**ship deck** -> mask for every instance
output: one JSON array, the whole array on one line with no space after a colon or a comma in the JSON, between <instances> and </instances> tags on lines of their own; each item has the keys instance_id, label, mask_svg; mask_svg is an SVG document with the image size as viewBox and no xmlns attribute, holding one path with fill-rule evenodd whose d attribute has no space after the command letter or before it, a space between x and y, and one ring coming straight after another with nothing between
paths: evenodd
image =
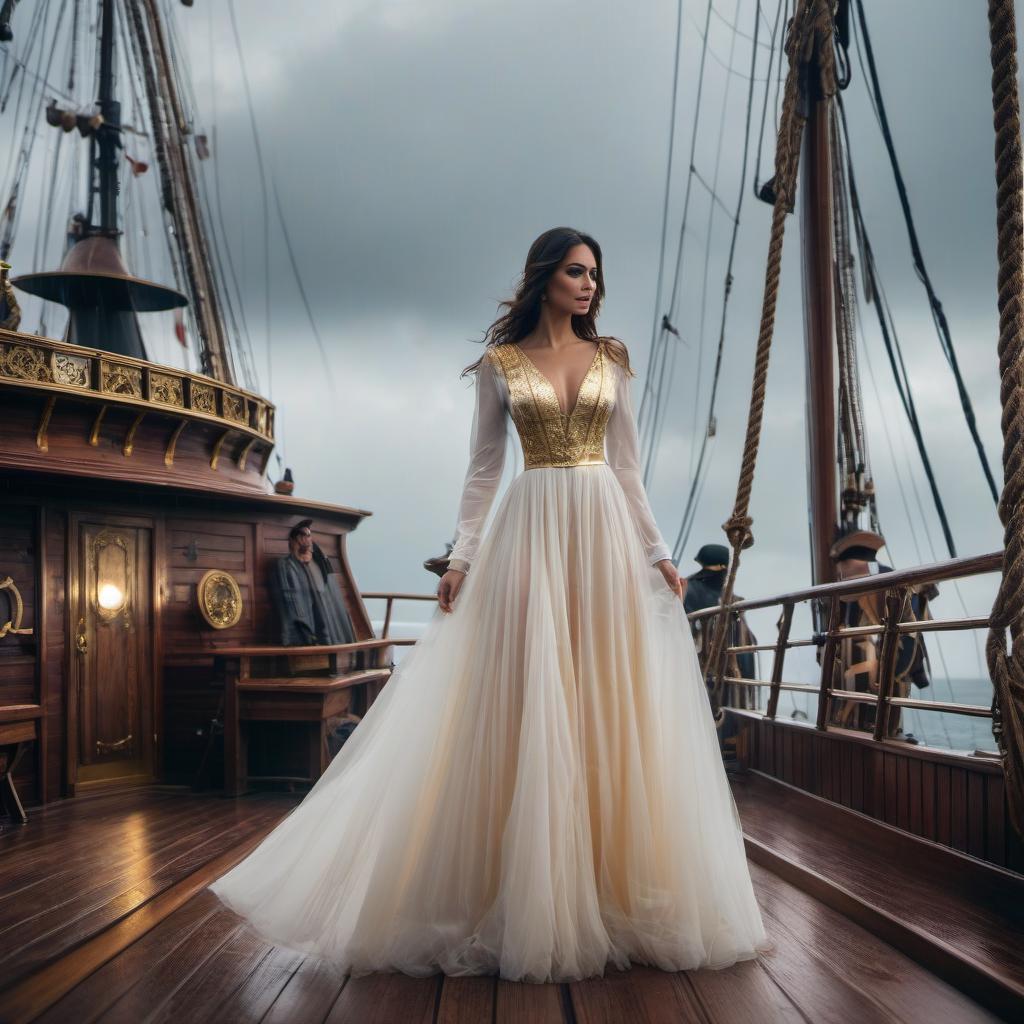
<instances>
[{"instance_id":1,"label":"ship deck","mask_svg":"<svg viewBox=\"0 0 1024 1024\"><path fill-rule=\"evenodd\" d=\"M971 989L953 974L929 970L929 957L897 936L873 927L870 914L841 912L842 902L824 888L805 885L799 871L771 858L785 856L800 810L778 800L779 813L765 814L764 781L740 779L734 783L751 857L751 873L767 925L778 946L769 954L724 970L669 973L641 966L570 984L519 984L492 977L419 979L392 973L349 979L321 961L265 944L207 891L208 884L237 860L295 804L298 796L262 794L233 800L156 787L66 801L33 812L28 825L9 827L0 840L0 1021L74 1021L405 1022L613 1022L697 1021L706 1024L785 1021L988 1021L1013 1018L1003 991L999 1017L959 989ZM815 830L813 847L819 869L829 856L828 818ZM849 859L850 849L832 835L834 861Z\"/></svg>"}]
</instances>

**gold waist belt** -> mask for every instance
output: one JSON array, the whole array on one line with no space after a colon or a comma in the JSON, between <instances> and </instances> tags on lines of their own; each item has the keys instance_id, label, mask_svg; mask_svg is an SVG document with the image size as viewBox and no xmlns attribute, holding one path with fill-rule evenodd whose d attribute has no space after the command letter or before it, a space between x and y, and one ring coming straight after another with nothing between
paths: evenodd
<instances>
[{"instance_id":1,"label":"gold waist belt","mask_svg":"<svg viewBox=\"0 0 1024 1024\"><path fill-rule=\"evenodd\" d=\"M581 459L573 461L555 461L531 462L525 465L523 469L548 468L570 468L578 466L603 465L607 464L605 459L601 457L585 457Z\"/></svg>"}]
</instances>

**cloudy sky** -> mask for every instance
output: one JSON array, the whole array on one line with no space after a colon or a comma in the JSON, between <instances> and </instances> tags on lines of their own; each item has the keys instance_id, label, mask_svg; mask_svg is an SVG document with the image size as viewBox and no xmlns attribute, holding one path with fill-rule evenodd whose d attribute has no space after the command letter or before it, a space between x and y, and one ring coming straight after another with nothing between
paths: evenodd
<instances>
[{"instance_id":1,"label":"cloudy sky","mask_svg":"<svg viewBox=\"0 0 1024 1024\"><path fill-rule=\"evenodd\" d=\"M600 329L625 340L641 373L649 355L668 144L676 6L673 0L579 5L539 0L305 0L299 5L237 0L236 12L262 155L284 206L302 279L327 351L329 373L318 353L276 223L270 229L271 320L264 317L263 204L249 111L226 0L204 0L190 9L170 4L197 101L197 129L209 132L221 181L221 207L244 295L260 389L278 404L282 461L294 471L298 494L373 511L349 540L352 563L362 589L427 592L437 583L420 565L451 539L467 453L473 389L457 376L515 281L532 238L553 224L571 224L594 234L604 246L608 294ZM952 2L865 0L882 81L926 259L947 313L991 463L1000 470L990 70L984 7ZM996 550L1001 534L917 278L859 62L845 96L866 217L900 332L919 410L961 555ZM753 515L756 545L744 555L740 590L752 597L808 583L799 224L791 217ZM690 459L704 419L728 243L728 218L694 181L685 245L674 386L650 496L664 535L673 542L688 488ZM719 540L734 497L759 311L770 209L750 197L751 165L741 224L712 466L682 571L700 543ZM871 455L891 561L900 566L943 557L944 549L870 308L866 306L864 383ZM737 195L756 0L715 0L694 166L733 209ZM705 0L685 0L667 267L673 266L694 117ZM16 271L29 270L36 226L27 212L19 233ZM992 582L962 589L972 613L988 610ZM974 649L952 651L954 675L975 671ZM154 329L154 357L173 360L173 346ZM766 43L777 4L764 0L760 37ZM761 165L766 178L774 145L769 129ZM951 588L942 614L963 613ZM762 47L756 77L766 76L768 50ZM755 83L756 129L764 83ZM699 307L706 286L704 336Z\"/></svg>"}]
</instances>

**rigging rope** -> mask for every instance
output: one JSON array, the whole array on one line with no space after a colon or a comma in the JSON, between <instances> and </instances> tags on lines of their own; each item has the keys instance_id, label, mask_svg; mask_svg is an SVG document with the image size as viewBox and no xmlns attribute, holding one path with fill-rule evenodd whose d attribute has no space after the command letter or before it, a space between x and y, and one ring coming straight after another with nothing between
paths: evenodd
<instances>
[{"instance_id":1,"label":"rigging rope","mask_svg":"<svg viewBox=\"0 0 1024 1024\"><path fill-rule=\"evenodd\" d=\"M654 353L654 346L657 335L661 302L671 185L675 143L676 112L678 93L678 83L682 34L682 0L677 1L677 20L672 93L670 109L670 123L667 165L663 201L661 234L659 246L659 257L654 308L654 323L652 327L651 344L648 360L644 392L641 398L640 416L642 428L642 419L649 388L651 365Z\"/></svg>"},{"instance_id":2,"label":"rigging rope","mask_svg":"<svg viewBox=\"0 0 1024 1024\"><path fill-rule=\"evenodd\" d=\"M753 86L757 55L757 44L761 19L759 12L756 17L751 60L751 71L744 132L744 142L739 179L739 192L732 229L723 289L723 298L715 364L712 381L707 423L702 439L695 469L692 473L690 489L679 530L673 548L673 560L678 564L682 557L683 548L687 543L706 476L705 463L709 442L715 433L715 409L722 364L728 306L733 284L733 268L745 191L750 144L750 131L753 103ZM778 14L772 35L773 43L778 25Z\"/></svg>"},{"instance_id":3,"label":"rigging rope","mask_svg":"<svg viewBox=\"0 0 1024 1024\"><path fill-rule=\"evenodd\" d=\"M730 78L726 84L721 106L712 183L709 187L694 168L694 173L716 202L709 203L707 223L704 232L705 240L697 335L697 363L693 378L693 416L691 432L690 459L688 467L688 476L693 479L695 460L695 443L699 421L700 396L705 344L705 333L713 231L717 205L724 209L735 227L737 222L734 215L718 198L717 193L725 133L725 124L732 83ZM729 60L731 65L738 36L734 32L730 43ZM657 450L656 446L652 451L651 467L647 474L648 479L653 472ZM750 106L753 82L748 84L748 112ZM733 18L738 17L741 0L737 0ZM752 47L752 60L756 59L756 47ZM755 25L760 20L755 9ZM669 376L669 386L675 377ZM744 135L744 146L748 140ZM658 427L659 438L662 428Z\"/></svg>"},{"instance_id":4,"label":"rigging rope","mask_svg":"<svg viewBox=\"0 0 1024 1024\"><path fill-rule=\"evenodd\" d=\"M229 0L228 11L242 78L258 167L262 203L264 275L264 307L266 352L268 376L267 390L269 398L273 390L273 367L271 337L271 284L269 231L270 227L269 196L266 171L245 60L238 27L234 0Z\"/></svg>"},{"instance_id":5,"label":"rigging rope","mask_svg":"<svg viewBox=\"0 0 1024 1024\"><path fill-rule=\"evenodd\" d=\"M1024 414L1021 358L1024 347L1024 268L1021 255L1024 248L1024 216L1020 113L1017 79L1016 30L1013 0L989 0L988 10L991 50L997 204L997 232L999 333L998 350L1001 387L1004 486L997 510L1004 528L1004 555L1000 587L991 612L986 654L993 687L993 732L1002 760L1010 818L1017 832L1024 836ZM1013 647L1007 649L1007 630Z\"/></svg>"},{"instance_id":6,"label":"rigging rope","mask_svg":"<svg viewBox=\"0 0 1024 1024\"><path fill-rule=\"evenodd\" d=\"M976 423L973 407L961 373L946 315L926 268L902 172L896 152L888 120L863 7L862 0L855 0L860 31L860 37L867 63L867 70L873 102L894 177L911 248L914 268L926 291L933 319L943 352L953 374L965 419L993 498L998 502L998 491Z\"/></svg>"},{"instance_id":7,"label":"rigging rope","mask_svg":"<svg viewBox=\"0 0 1024 1024\"><path fill-rule=\"evenodd\" d=\"M658 384L654 392L655 397L654 416L656 421L664 390L664 373L665 351L667 346L666 335L672 333L667 328L674 318L683 259L684 245L693 177L691 170L687 178L676 256L673 284L668 313L662 316L660 304L656 306L650 348L645 377L645 385L638 414L638 425L640 433L644 435L648 410L647 400L652 391L650 384L653 374L658 373ZM697 136L699 126L707 51L707 27L710 21L711 0L708 4L698 77L694 118L687 166L692 169L694 165ZM650 442L645 438L641 444L649 450Z\"/></svg>"},{"instance_id":8,"label":"rigging rope","mask_svg":"<svg viewBox=\"0 0 1024 1024\"><path fill-rule=\"evenodd\" d=\"M896 327L885 295L864 217L854 172L848 129L842 95L837 93L837 108L846 143L845 149L851 206L864 275L864 285L868 301L874 304L881 334L901 403L908 420L928 483L950 557L958 557L951 528L924 438Z\"/></svg>"},{"instance_id":9,"label":"rigging rope","mask_svg":"<svg viewBox=\"0 0 1024 1024\"><path fill-rule=\"evenodd\" d=\"M720 606L726 609L732 602L741 551L754 543L749 505L757 459L764 408L768 366L774 329L786 216L793 209L801 139L806 118L800 95L812 65L816 63L823 95L830 96L835 93L834 56L831 43L833 27L830 0L799 0L790 27L785 49L789 59L776 151L773 186L774 200L759 334L757 343L746 436L733 514L722 526L733 549ZM721 719L721 696L726 665L726 641L730 619L729 614L718 614L707 663L713 675L711 701L716 719Z\"/></svg>"},{"instance_id":10,"label":"rigging rope","mask_svg":"<svg viewBox=\"0 0 1024 1024\"><path fill-rule=\"evenodd\" d=\"M837 459L840 470L842 503L841 516L846 525L856 528L861 510L869 509L872 530L880 534L861 398L861 386L857 355L857 294L853 255L850 242L850 210L849 191L836 103L829 106L829 144L832 156L831 165L834 294L835 298L835 321L839 376L838 403Z\"/></svg>"},{"instance_id":11,"label":"rigging rope","mask_svg":"<svg viewBox=\"0 0 1024 1024\"><path fill-rule=\"evenodd\" d=\"M771 34L769 62L766 74L766 82L762 107L761 120L758 135L758 145L752 182L755 198L759 198L759 181L764 133L767 117L768 99L773 72L776 48L776 39L785 0L779 0Z\"/></svg>"}]
</instances>

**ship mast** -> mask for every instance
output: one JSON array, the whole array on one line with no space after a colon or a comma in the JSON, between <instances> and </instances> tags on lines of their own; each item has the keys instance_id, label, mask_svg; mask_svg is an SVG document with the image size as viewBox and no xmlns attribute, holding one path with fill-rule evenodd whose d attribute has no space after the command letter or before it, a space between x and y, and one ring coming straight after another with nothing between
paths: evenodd
<instances>
[{"instance_id":1,"label":"ship mast","mask_svg":"<svg viewBox=\"0 0 1024 1024\"><path fill-rule=\"evenodd\" d=\"M145 86L164 206L173 223L175 239L186 276L192 306L200 336L202 371L223 382L234 383L234 375L212 261L201 216L197 186L188 152L188 142L191 132L184 116L171 64L165 33L155 0L128 0L129 22L142 58Z\"/></svg>"},{"instance_id":2,"label":"ship mast","mask_svg":"<svg viewBox=\"0 0 1024 1024\"><path fill-rule=\"evenodd\" d=\"M80 119L79 126L90 139L90 188L87 214L74 220L78 238L66 254L59 270L28 273L12 280L13 284L33 295L68 306L69 313L65 341L140 358L147 356L136 313L180 308L188 303L186 297L175 290L130 275L119 250L118 177L118 152L121 148L121 106L115 95L115 33L114 0L101 0L98 96L99 117ZM63 117L76 115L54 108L47 111L48 124L66 129ZM99 221L93 215L98 195Z\"/></svg>"},{"instance_id":3,"label":"ship mast","mask_svg":"<svg viewBox=\"0 0 1024 1024\"><path fill-rule=\"evenodd\" d=\"M831 194L831 158L829 142L830 104L835 101L822 92L818 63L814 61L807 77L806 99L808 107L801 159L801 218L806 384L807 487L812 575L814 585L835 581L835 570L829 552L838 532L838 491L836 467L836 413L834 352L833 236Z\"/></svg>"}]
</instances>

